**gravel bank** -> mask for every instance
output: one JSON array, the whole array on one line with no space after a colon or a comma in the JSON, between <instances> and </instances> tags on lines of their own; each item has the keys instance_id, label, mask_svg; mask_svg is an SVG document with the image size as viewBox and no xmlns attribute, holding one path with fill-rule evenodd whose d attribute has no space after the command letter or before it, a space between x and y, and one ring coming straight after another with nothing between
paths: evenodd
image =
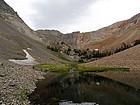
<instances>
[{"instance_id":1,"label":"gravel bank","mask_svg":"<svg viewBox=\"0 0 140 105\"><path fill-rule=\"evenodd\" d=\"M44 73L40 71L37 71L32 68L32 66L23 66L8 62L2 62L4 63L0 63L0 104L5 105L29 105L29 102L27 98L26 100L26 94L30 93L36 88L35 83L39 79L43 79L43 77Z\"/></svg>"}]
</instances>

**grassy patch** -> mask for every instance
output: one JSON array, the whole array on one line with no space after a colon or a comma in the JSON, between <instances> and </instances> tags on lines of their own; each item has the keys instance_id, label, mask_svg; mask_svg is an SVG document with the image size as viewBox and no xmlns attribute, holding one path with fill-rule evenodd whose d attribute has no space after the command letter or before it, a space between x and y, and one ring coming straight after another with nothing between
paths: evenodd
<instances>
[{"instance_id":1,"label":"grassy patch","mask_svg":"<svg viewBox=\"0 0 140 105\"><path fill-rule=\"evenodd\" d=\"M25 101L27 97L27 91L26 90L22 90L20 93L20 95L21 99Z\"/></svg>"},{"instance_id":2,"label":"grassy patch","mask_svg":"<svg viewBox=\"0 0 140 105\"><path fill-rule=\"evenodd\" d=\"M79 65L76 65L75 67L77 71L84 72L99 72L112 71L129 71L129 68L117 68L103 67L91 67L93 66L88 67Z\"/></svg>"},{"instance_id":3,"label":"grassy patch","mask_svg":"<svg viewBox=\"0 0 140 105\"><path fill-rule=\"evenodd\" d=\"M74 67L76 71L83 72L98 72L113 71L129 71L129 68L118 68L104 67L96 67L92 66L88 67L75 64L77 63L74 63L70 64L40 64L35 67L36 69L41 70L45 72L49 71L52 72L67 72L73 67Z\"/></svg>"},{"instance_id":4,"label":"grassy patch","mask_svg":"<svg viewBox=\"0 0 140 105\"><path fill-rule=\"evenodd\" d=\"M66 72L70 70L71 66L70 64L40 64L38 65L34 68L41 70L45 72L49 71L52 72Z\"/></svg>"},{"instance_id":5,"label":"grassy patch","mask_svg":"<svg viewBox=\"0 0 140 105\"><path fill-rule=\"evenodd\" d=\"M26 101L27 97L28 91L19 87L17 87L18 94L15 95L21 98L20 99L22 104L22 105L26 105L23 103Z\"/></svg>"}]
</instances>

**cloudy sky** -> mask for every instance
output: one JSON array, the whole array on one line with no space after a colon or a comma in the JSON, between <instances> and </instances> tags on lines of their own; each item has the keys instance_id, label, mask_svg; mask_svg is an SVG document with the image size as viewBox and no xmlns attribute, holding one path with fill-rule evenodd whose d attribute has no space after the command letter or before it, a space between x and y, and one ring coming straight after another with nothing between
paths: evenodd
<instances>
[{"instance_id":1,"label":"cloudy sky","mask_svg":"<svg viewBox=\"0 0 140 105\"><path fill-rule=\"evenodd\" d=\"M38 29L55 29L61 31L61 32L66 33L74 31L79 31L84 32L97 30L98 29L109 25L115 22L127 19L138 13L140 13L140 0L5 0L10 6L14 8L14 10L18 12L19 16L32 28L35 30Z\"/></svg>"}]
</instances>

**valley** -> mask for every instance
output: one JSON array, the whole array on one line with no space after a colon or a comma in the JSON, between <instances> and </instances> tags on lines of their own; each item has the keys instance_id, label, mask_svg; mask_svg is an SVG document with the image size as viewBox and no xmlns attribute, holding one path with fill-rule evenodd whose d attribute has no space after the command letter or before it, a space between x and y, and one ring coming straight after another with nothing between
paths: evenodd
<instances>
[{"instance_id":1,"label":"valley","mask_svg":"<svg viewBox=\"0 0 140 105\"><path fill-rule=\"evenodd\" d=\"M63 96L68 95L65 92L70 85L70 91L73 91L73 95L76 94L80 94L78 100L83 99L87 104L88 98L85 101L81 95L83 91L86 97L89 95L86 92L100 93L97 95L102 95L106 96L105 92L109 93L108 88L112 89L111 94L121 94L118 92L122 91L124 96L127 94L129 94L131 98L134 94L136 97L136 105L139 105L139 100L137 100L140 96L140 94L136 94L126 93L127 89L123 89L123 85L120 89L118 84L123 84L131 90L135 91L140 91L140 13L137 14L129 19L118 22L106 27L101 28L101 29L89 32L82 32L78 31L70 33L64 34L56 30L41 29L36 31L32 29L19 17L18 13L13 10L4 0L0 0L0 105L36 105L29 101L29 95L33 93L35 89L38 89L38 84L42 83L41 88L45 85L48 86L46 91L51 92L56 84L57 84L59 92L62 91L64 92ZM92 75L97 75L97 77L104 78L101 82L107 88L104 92L102 87L98 86L100 83L96 81L93 81L94 76ZM72 100L64 100L64 103L61 98L61 105L71 103ZM65 75L63 78L63 73L77 73L69 77ZM54 94L47 94L53 99L51 100L56 101L56 100L52 95ZM79 93L74 91L77 86L79 86ZM105 80L110 81L116 81L114 82L104 83ZM54 89L55 96L57 96L57 90ZM93 97L99 101L102 101L97 97ZM90 75L85 79L86 73ZM91 90L99 90L101 91L99 92ZM62 96L60 93L57 98ZM111 85L105 85L110 83ZM36 95L35 99L38 99ZM54 81L58 79L59 81ZM86 88L89 90L87 92ZM113 87L115 86L119 88ZM116 91L116 93L112 92ZM124 103L121 105L125 105Z\"/></svg>"}]
</instances>

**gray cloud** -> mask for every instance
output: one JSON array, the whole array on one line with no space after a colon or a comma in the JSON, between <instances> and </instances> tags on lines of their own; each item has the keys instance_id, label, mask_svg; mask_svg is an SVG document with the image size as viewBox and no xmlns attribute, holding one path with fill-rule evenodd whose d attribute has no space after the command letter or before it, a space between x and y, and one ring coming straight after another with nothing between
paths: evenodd
<instances>
[{"instance_id":1,"label":"gray cloud","mask_svg":"<svg viewBox=\"0 0 140 105\"><path fill-rule=\"evenodd\" d=\"M75 24L76 20L77 20L83 16L87 14L86 13L90 7L96 0L38 0L37 2L33 1L31 4L31 8L37 12L34 14L32 14L32 23L35 28L39 28L37 27L44 28L58 28L64 32L63 27L67 28L69 25L74 24Z\"/></svg>"}]
</instances>

